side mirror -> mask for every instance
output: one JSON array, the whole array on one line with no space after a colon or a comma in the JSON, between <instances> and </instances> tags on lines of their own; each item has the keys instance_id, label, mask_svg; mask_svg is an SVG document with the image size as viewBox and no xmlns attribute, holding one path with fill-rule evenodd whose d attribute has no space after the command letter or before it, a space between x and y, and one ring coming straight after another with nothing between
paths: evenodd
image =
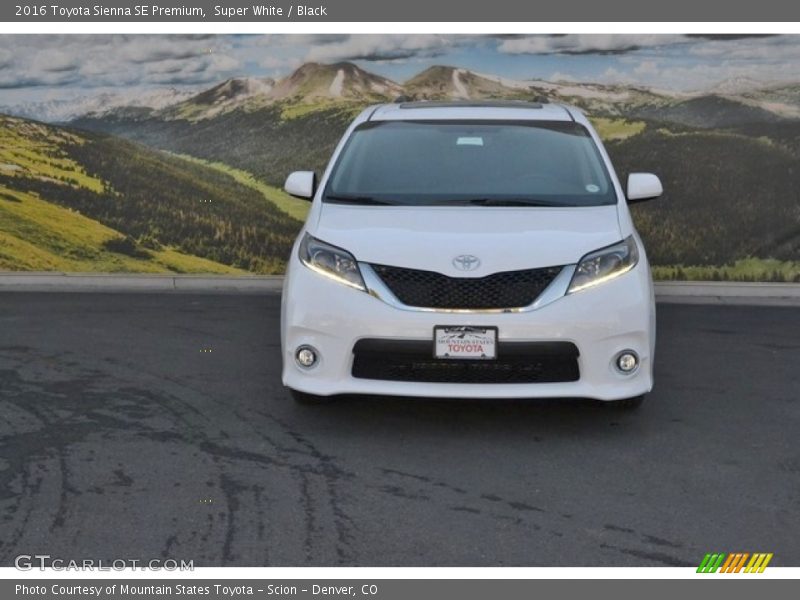
<instances>
[{"instance_id":1,"label":"side mirror","mask_svg":"<svg viewBox=\"0 0 800 600\"><path fill-rule=\"evenodd\" d=\"M284 185L284 190L291 195L303 199L311 200L315 194L316 188L316 174L312 171L294 171L287 178Z\"/></svg>"},{"instance_id":2,"label":"side mirror","mask_svg":"<svg viewBox=\"0 0 800 600\"><path fill-rule=\"evenodd\" d=\"M644 201L659 197L663 192L663 188L659 179L656 175L649 173L631 173L628 177L626 194L628 202L632 203Z\"/></svg>"}]
</instances>

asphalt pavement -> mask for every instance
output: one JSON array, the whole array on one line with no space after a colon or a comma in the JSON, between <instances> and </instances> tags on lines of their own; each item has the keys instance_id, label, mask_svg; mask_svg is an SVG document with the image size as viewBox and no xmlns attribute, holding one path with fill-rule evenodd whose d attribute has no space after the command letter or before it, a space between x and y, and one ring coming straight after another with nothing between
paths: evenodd
<instances>
[{"instance_id":1,"label":"asphalt pavement","mask_svg":"<svg viewBox=\"0 0 800 600\"><path fill-rule=\"evenodd\" d=\"M0 564L10 566L18 554L45 554L66 559L193 559L196 566L696 566L706 552L774 552L773 565L800 566L800 307L660 305L658 309L656 388L639 411L626 413L584 401L441 401L416 399L350 398L317 408L295 405L280 384L279 295L0 293Z\"/></svg>"}]
</instances>

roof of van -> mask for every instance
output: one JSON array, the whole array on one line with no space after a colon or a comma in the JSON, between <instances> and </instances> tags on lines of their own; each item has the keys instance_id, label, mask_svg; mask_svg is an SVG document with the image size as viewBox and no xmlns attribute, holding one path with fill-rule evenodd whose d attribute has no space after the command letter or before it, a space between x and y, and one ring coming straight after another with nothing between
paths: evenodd
<instances>
[{"instance_id":1,"label":"roof of van","mask_svg":"<svg viewBox=\"0 0 800 600\"><path fill-rule=\"evenodd\" d=\"M466 101L425 101L401 102L379 105L371 114L368 120L439 120L536 120L559 121L575 121L575 114L564 105L523 101Z\"/></svg>"}]
</instances>

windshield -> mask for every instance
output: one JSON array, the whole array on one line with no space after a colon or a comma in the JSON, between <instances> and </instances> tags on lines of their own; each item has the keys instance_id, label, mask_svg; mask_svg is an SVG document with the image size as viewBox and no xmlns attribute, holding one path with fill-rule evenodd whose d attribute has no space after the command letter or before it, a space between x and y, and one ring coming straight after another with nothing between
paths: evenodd
<instances>
[{"instance_id":1,"label":"windshield","mask_svg":"<svg viewBox=\"0 0 800 600\"><path fill-rule=\"evenodd\" d=\"M617 199L599 151L586 128L575 122L513 121L385 121L364 123L354 130L335 165L328 182L323 199L327 202L360 204L425 206L462 204L485 206L591 206L615 204Z\"/></svg>"}]
</instances>

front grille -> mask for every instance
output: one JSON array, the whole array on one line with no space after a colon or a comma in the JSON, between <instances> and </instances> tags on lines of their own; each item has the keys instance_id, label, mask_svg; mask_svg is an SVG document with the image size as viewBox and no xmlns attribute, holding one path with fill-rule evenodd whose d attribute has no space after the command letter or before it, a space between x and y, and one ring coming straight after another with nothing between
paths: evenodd
<instances>
[{"instance_id":1,"label":"front grille","mask_svg":"<svg viewBox=\"0 0 800 600\"><path fill-rule=\"evenodd\" d=\"M567 342L498 342L497 358L493 360L459 360L434 358L433 342L419 341L363 339L355 344L352 374L354 378L393 381L432 383L514 384L569 382L579 380L578 349L574 344Z\"/></svg>"},{"instance_id":2,"label":"front grille","mask_svg":"<svg viewBox=\"0 0 800 600\"><path fill-rule=\"evenodd\" d=\"M435 272L382 265L370 265L397 298L404 304L414 307L450 309L497 309L520 308L532 304L541 293L561 271L563 267L552 267L495 273L481 278L461 278L451 277Z\"/></svg>"}]
</instances>

